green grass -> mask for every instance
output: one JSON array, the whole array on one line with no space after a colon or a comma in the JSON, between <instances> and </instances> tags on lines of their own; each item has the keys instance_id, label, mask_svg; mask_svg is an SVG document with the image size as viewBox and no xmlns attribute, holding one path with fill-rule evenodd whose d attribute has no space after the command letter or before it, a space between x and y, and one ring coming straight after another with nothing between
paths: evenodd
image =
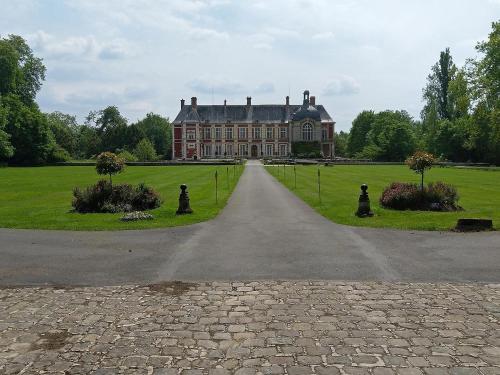
<instances>
[{"instance_id":1,"label":"green grass","mask_svg":"<svg viewBox=\"0 0 500 375\"><path fill-rule=\"evenodd\" d=\"M500 229L500 170L480 170L460 168L434 168L426 173L424 182L441 181L455 185L460 196L459 203L465 211L453 212L400 211L385 209L380 206L378 201L384 188L393 181L412 182L419 182L420 175L415 174L405 166L366 166L345 165L329 167L320 166L321 184L321 205L318 198L317 166L296 166L297 186L295 190L293 166L283 167L270 166L266 167L269 172L318 212L336 223L357 226L428 230L448 230L454 227L458 218L491 218L496 229ZM370 218L359 218L354 215L362 183L366 183L369 187L368 191L375 216Z\"/></svg>"},{"instance_id":2,"label":"green grass","mask_svg":"<svg viewBox=\"0 0 500 375\"><path fill-rule=\"evenodd\" d=\"M0 227L19 228L85 230L111 230L157 228L191 224L214 218L225 205L243 170L243 166L170 166L166 167L148 166L127 167L123 173L113 177L113 183L127 183L136 184L144 182L158 191L164 202L160 208L150 211L155 217L153 221L122 222L118 219L124 214L81 214L71 212L72 189L76 186L83 187L94 183L103 176L98 176L93 166L64 167L0 168ZM177 208L181 182L187 184L193 214L178 216L174 215ZM217 169L219 178L218 204L215 203L215 183L214 174ZM229 171L229 187L227 181L227 167Z\"/></svg>"}]
</instances>

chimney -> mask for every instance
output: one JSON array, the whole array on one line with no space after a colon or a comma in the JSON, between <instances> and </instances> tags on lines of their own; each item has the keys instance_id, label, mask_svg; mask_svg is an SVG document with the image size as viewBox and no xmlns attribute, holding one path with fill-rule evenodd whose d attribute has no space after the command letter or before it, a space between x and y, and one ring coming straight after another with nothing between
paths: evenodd
<instances>
[{"instance_id":1,"label":"chimney","mask_svg":"<svg viewBox=\"0 0 500 375\"><path fill-rule=\"evenodd\" d=\"M245 98L247 99L247 107L250 107L251 105L251 97L249 97Z\"/></svg>"},{"instance_id":2,"label":"chimney","mask_svg":"<svg viewBox=\"0 0 500 375\"><path fill-rule=\"evenodd\" d=\"M185 102L185 100L183 99L181 99L181 111L183 109Z\"/></svg>"},{"instance_id":3,"label":"chimney","mask_svg":"<svg viewBox=\"0 0 500 375\"><path fill-rule=\"evenodd\" d=\"M310 105L314 106L316 105L315 102L315 96L310 96Z\"/></svg>"},{"instance_id":4,"label":"chimney","mask_svg":"<svg viewBox=\"0 0 500 375\"><path fill-rule=\"evenodd\" d=\"M289 106L289 96L286 96L286 106Z\"/></svg>"},{"instance_id":5,"label":"chimney","mask_svg":"<svg viewBox=\"0 0 500 375\"><path fill-rule=\"evenodd\" d=\"M226 98L224 101L224 106L226 106L227 102Z\"/></svg>"},{"instance_id":6,"label":"chimney","mask_svg":"<svg viewBox=\"0 0 500 375\"><path fill-rule=\"evenodd\" d=\"M197 97L192 97L191 100L191 105L192 109L196 110L197 108Z\"/></svg>"}]
</instances>

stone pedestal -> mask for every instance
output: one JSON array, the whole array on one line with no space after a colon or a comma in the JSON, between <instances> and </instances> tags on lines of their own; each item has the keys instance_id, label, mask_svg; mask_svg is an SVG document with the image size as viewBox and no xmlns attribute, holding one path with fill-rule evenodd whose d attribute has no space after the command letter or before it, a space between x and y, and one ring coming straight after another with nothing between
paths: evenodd
<instances>
[{"instance_id":1,"label":"stone pedestal","mask_svg":"<svg viewBox=\"0 0 500 375\"><path fill-rule=\"evenodd\" d=\"M371 210L370 206L370 202L367 191L368 187L366 184L362 184L364 185L361 185L361 193L359 197L358 205L358 209L356 213L357 217L369 217L373 216L373 212Z\"/></svg>"},{"instance_id":2,"label":"stone pedestal","mask_svg":"<svg viewBox=\"0 0 500 375\"><path fill-rule=\"evenodd\" d=\"M187 190L187 185L183 184L181 185L180 186L181 192L179 198L179 206L176 212L177 215L186 214L190 214L194 211L190 208L189 197Z\"/></svg>"}]
</instances>

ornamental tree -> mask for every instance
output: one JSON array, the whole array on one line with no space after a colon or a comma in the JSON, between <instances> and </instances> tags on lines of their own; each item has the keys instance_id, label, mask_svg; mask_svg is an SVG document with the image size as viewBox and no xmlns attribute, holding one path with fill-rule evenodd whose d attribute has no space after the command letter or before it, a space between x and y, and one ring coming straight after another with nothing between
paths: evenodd
<instances>
[{"instance_id":1,"label":"ornamental tree","mask_svg":"<svg viewBox=\"0 0 500 375\"><path fill-rule=\"evenodd\" d=\"M425 170L430 169L435 161L435 157L430 153L425 152L421 151L416 151L413 155L406 159L406 163L410 169L414 170L416 174L421 174L421 192L424 188L424 174Z\"/></svg>"},{"instance_id":2,"label":"ornamental tree","mask_svg":"<svg viewBox=\"0 0 500 375\"><path fill-rule=\"evenodd\" d=\"M110 181L111 186L112 184L112 175L123 172L124 166L124 160L115 154L111 152L104 152L99 154L97 158L96 166L96 170L98 174L103 175L109 175Z\"/></svg>"}]
</instances>

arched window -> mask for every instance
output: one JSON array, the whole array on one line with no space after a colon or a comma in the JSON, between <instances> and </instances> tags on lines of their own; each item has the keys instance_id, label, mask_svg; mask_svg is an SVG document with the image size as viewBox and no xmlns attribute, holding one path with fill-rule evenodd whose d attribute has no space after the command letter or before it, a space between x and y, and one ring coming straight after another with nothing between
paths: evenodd
<instances>
[{"instance_id":1,"label":"arched window","mask_svg":"<svg viewBox=\"0 0 500 375\"><path fill-rule=\"evenodd\" d=\"M313 137L312 138L313 132L312 124L306 123L302 126L302 139L305 141L311 141Z\"/></svg>"}]
</instances>

